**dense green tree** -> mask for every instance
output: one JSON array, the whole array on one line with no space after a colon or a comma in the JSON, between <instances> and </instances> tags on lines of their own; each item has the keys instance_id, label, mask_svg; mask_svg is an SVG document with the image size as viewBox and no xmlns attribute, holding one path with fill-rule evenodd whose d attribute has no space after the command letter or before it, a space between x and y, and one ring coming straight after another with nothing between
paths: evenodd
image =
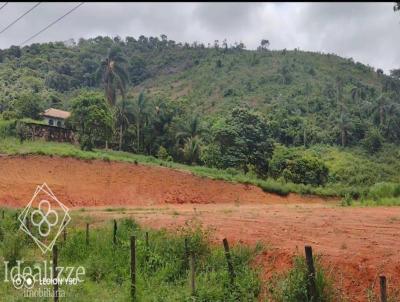
<instances>
[{"instance_id":1,"label":"dense green tree","mask_svg":"<svg viewBox=\"0 0 400 302\"><path fill-rule=\"evenodd\" d=\"M21 50L19 46L12 45L5 53L6 56L14 57L16 58L20 58L22 54Z\"/></svg>"},{"instance_id":2,"label":"dense green tree","mask_svg":"<svg viewBox=\"0 0 400 302\"><path fill-rule=\"evenodd\" d=\"M380 132L379 128L370 128L368 131L366 136L363 141L363 144L366 150L372 154L378 152L381 148L383 144L384 140L384 139Z\"/></svg>"},{"instance_id":3,"label":"dense green tree","mask_svg":"<svg viewBox=\"0 0 400 302\"><path fill-rule=\"evenodd\" d=\"M270 162L270 166L269 175L275 178L282 178L289 182L317 185L322 185L326 183L328 179L329 170L322 160L312 153L290 149L283 147L277 147Z\"/></svg>"},{"instance_id":4,"label":"dense green tree","mask_svg":"<svg viewBox=\"0 0 400 302\"><path fill-rule=\"evenodd\" d=\"M16 98L14 104L14 108L19 117L26 117L34 119L39 119L40 117L40 113L43 111L44 107L43 101L41 100L39 95L32 93L23 93Z\"/></svg>"},{"instance_id":5,"label":"dense green tree","mask_svg":"<svg viewBox=\"0 0 400 302\"><path fill-rule=\"evenodd\" d=\"M147 68L146 61L142 58L137 56L132 58L129 62L128 73L129 71L129 78L132 84L137 85L150 76L150 74Z\"/></svg>"},{"instance_id":6,"label":"dense green tree","mask_svg":"<svg viewBox=\"0 0 400 302\"><path fill-rule=\"evenodd\" d=\"M95 146L104 144L104 142L110 139L112 134L113 124L112 113L104 98L101 94L91 92L87 92L72 100L72 112L70 120L71 124L77 131L81 148L85 150L92 150Z\"/></svg>"},{"instance_id":7,"label":"dense green tree","mask_svg":"<svg viewBox=\"0 0 400 302\"><path fill-rule=\"evenodd\" d=\"M268 160L272 155L273 147L267 123L259 113L246 108L239 107L233 109L230 116L225 120L222 120L214 125L213 134L215 143L219 144L220 166L224 168L231 167L240 169L247 173L251 165L255 167L256 172L260 175L266 175L268 168Z\"/></svg>"},{"instance_id":8,"label":"dense green tree","mask_svg":"<svg viewBox=\"0 0 400 302\"><path fill-rule=\"evenodd\" d=\"M268 48L270 44L269 40L265 39L262 39L260 43L260 46L257 48L260 50L264 50L262 51L268 50Z\"/></svg>"}]
</instances>

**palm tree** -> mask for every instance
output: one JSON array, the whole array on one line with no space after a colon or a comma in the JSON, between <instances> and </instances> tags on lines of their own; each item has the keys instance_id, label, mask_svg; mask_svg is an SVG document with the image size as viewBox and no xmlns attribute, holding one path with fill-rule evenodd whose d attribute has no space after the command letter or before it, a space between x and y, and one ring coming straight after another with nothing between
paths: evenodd
<instances>
[{"instance_id":1,"label":"palm tree","mask_svg":"<svg viewBox=\"0 0 400 302\"><path fill-rule=\"evenodd\" d=\"M364 98L365 94L365 91L363 87L361 86L356 86L351 89L351 99L356 102Z\"/></svg>"},{"instance_id":2,"label":"palm tree","mask_svg":"<svg viewBox=\"0 0 400 302\"><path fill-rule=\"evenodd\" d=\"M387 97L385 93L381 93L377 99L376 109L375 110L377 111L379 118L379 126L383 126L385 119L385 110L387 106Z\"/></svg>"},{"instance_id":3,"label":"palm tree","mask_svg":"<svg viewBox=\"0 0 400 302\"><path fill-rule=\"evenodd\" d=\"M136 123L136 127L137 147L137 151L141 150L140 149L140 143L141 127L144 121L143 118L147 113L147 103L143 93L142 91L139 95L135 104L134 112Z\"/></svg>"},{"instance_id":4,"label":"palm tree","mask_svg":"<svg viewBox=\"0 0 400 302\"><path fill-rule=\"evenodd\" d=\"M400 105L396 103L392 102L386 106L386 118L384 127L382 127L386 137L387 137L391 140L395 140L399 141L400 137Z\"/></svg>"},{"instance_id":5,"label":"palm tree","mask_svg":"<svg viewBox=\"0 0 400 302\"><path fill-rule=\"evenodd\" d=\"M111 106L115 106L116 102L117 94L118 89L123 98L125 97L127 82L128 84L128 75L125 69L127 62L121 51L120 47L112 47L108 52L107 57L102 61L97 73L102 76L102 81L104 85L105 93L106 97L108 101Z\"/></svg>"},{"instance_id":6,"label":"palm tree","mask_svg":"<svg viewBox=\"0 0 400 302\"><path fill-rule=\"evenodd\" d=\"M175 136L178 142L180 142L188 138L194 138L203 133L207 131L206 130L201 123L199 115L195 114L197 115L193 115L183 123L182 124L178 124L178 129Z\"/></svg>"},{"instance_id":7,"label":"palm tree","mask_svg":"<svg viewBox=\"0 0 400 302\"><path fill-rule=\"evenodd\" d=\"M120 114L125 110L122 108L116 108L117 96L118 89L122 97L122 107L124 107L126 88L128 81L128 75L125 69L125 66L127 62L120 48L118 47L113 47L109 49L109 50L106 58L102 61L100 66L97 72L98 76L101 75L103 84L104 84L105 94L108 102L116 111L116 119L119 124L119 150L122 150L122 145L123 127L124 123L121 119L124 117Z\"/></svg>"},{"instance_id":8,"label":"palm tree","mask_svg":"<svg viewBox=\"0 0 400 302\"><path fill-rule=\"evenodd\" d=\"M130 121L132 120L133 108L132 109L133 103L131 102L125 98L124 98L120 100L122 101L117 102L115 106L115 111L117 127L119 127L119 147L120 151L122 148L122 146L124 131L129 125Z\"/></svg>"},{"instance_id":9,"label":"palm tree","mask_svg":"<svg viewBox=\"0 0 400 302\"><path fill-rule=\"evenodd\" d=\"M345 147L347 144L347 140L350 128L351 128L351 121L345 111L342 111L337 121L340 132L341 143L342 147Z\"/></svg>"},{"instance_id":10,"label":"palm tree","mask_svg":"<svg viewBox=\"0 0 400 302\"><path fill-rule=\"evenodd\" d=\"M190 137L185 139L185 143L183 149L183 153L185 161L190 164L196 163L199 161L201 152L201 140L200 138L196 136L197 137Z\"/></svg>"}]
</instances>

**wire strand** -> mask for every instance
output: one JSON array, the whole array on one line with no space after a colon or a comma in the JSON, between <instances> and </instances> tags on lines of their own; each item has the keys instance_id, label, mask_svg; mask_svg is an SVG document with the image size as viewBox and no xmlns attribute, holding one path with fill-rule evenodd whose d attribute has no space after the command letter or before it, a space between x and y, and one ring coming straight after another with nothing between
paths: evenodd
<instances>
[{"instance_id":1,"label":"wire strand","mask_svg":"<svg viewBox=\"0 0 400 302\"><path fill-rule=\"evenodd\" d=\"M40 2L39 2L36 4L22 15L12 22L1 31L0 30L0 34L4 33L4 32L16 23L26 15L36 8L38 6L42 3Z\"/></svg>"},{"instance_id":2,"label":"wire strand","mask_svg":"<svg viewBox=\"0 0 400 302\"><path fill-rule=\"evenodd\" d=\"M25 44L43 32L55 24L60 21L65 17L77 9L86 2L82 2L70 10L65 14L54 21L45 27L37 33L33 35L27 39L23 42L18 45L21 46Z\"/></svg>"},{"instance_id":3,"label":"wire strand","mask_svg":"<svg viewBox=\"0 0 400 302\"><path fill-rule=\"evenodd\" d=\"M0 10L4 8L8 3L9 2L5 2L0 8Z\"/></svg>"}]
</instances>

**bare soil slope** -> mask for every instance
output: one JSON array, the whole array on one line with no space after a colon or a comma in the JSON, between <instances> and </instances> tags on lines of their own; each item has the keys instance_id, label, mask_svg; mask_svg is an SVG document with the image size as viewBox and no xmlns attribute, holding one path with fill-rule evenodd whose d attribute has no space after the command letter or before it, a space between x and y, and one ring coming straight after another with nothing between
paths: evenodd
<instances>
[{"instance_id":1,"label":"bare soil slope","mask_svg":"<svg viewBox=\"0 0 400 302\"><path fill-rule=\"evenodd\" d=\"M108 205L128 206L151 205L170 203L197 203L201 204L238 202L245 203L297 203L322 201L318 198L307 198L292 194L286 197L266 193L256 186L239 184L198 177L186 171L179 171L161 167L95 160L86 161L70 158L35 156L2 156L0 160L0 204L15 207L25 206L30 199L37 185L46 182L61 202L68 206L75 207Z\"/></svg>"}]
</instances>

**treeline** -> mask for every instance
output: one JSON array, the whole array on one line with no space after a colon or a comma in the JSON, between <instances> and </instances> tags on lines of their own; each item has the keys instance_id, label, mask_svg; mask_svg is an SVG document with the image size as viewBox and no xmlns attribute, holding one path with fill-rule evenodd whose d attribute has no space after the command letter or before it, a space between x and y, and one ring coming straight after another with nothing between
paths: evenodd
<instances>
[{"instance_id":1,"label":"treeline","mask_svg":"<svg viewBox=\"0 0 400 302\"><path fill-rule=\"evenodd\" d=\"M197 109L201 119L206 119L209 112L213 115L224 115L235 107L245 104L260 111L270 121L274 137L280 142L288 146L294 145L333 144L348 146L364 144L374 153L383 142L400 143L400 120L399 97L400 89L399 70L393 70L390 76L363 64L329 54L324 55L296 50L268 51L269 41L264 39L257 51L249 51L240 43L230 45L225 41L215 41L214 45L176 43L162 34L161 38L141 36L137 39L131 37L121 38L100 37L67 42L35 44L21 48L15 46L0 51L0 110L8 116L17 110L17 100L27 94L35 94L45 105L70 109L70 98L80 93L80 89L102 89L101 76L98 71L111 48L119 48L125 61L127 93L138 93L143 90L149 95L182 102L183 111L190 112Z\"/></svg>"},{"instance_id":2,"label":"treeline","mask_svg":"<svg viewBox=\"0 0 400 302\"><path fill-rule=\"evenodd\" d=\"M291 50L270 51L268 39L262 40L257 50L248 51L242 43L229 44L226 40L208 45L200 43L176 43L163 35L159 37L119 38L101 37L63 42L35 44L21 48L15 46L0 51L0 110L3 120L26 117L39 118L39 113L47 107L54 107L73 111L72 126L78 129L82 148L109 147L191 164L202 164L219 168L233 168L261 176L272 175L276 178L282 177L291 181L318 184L326 182L327 169L316 155L290 152L272 152L276 145L310 147L317 144L347 146L362 146L370 153L377 153L385 143L400 144L400 70L393 70L389 76L366 65L333 55ZM304 175L308 171L313 171L312 175Z\"/></svg>"},{"instance_id":3,"label":"treeline","mask_svg":"<svg viewBox=\"0 0 400 302\"><path fill-rule=\"evenodd\" d=\"M222 169L232 169L263 178L270 176L292 182L316 185L323 185L327 180L329 170L316 155L279 148L277 153L273 151L275 147L268 121L258 112L247 107L238 107L231 111L229 115L215 119L212 123L203 122L197 114L188 115L181 110L179 105L172 102L167 103L162 100L148 98L142 93L136 98L127 98L123 101L116 102L114 106L109 105L102 94L93 92L86 92L73 100L72 111L72 116L68 123L77 130L81 147L86 150L90 150L95 147L110 147L109 142L113 142L114 148L136 153L141 153L155 156L163 160L180 162L188 164L205 165Z\"/></svg>"}]
</instances>

